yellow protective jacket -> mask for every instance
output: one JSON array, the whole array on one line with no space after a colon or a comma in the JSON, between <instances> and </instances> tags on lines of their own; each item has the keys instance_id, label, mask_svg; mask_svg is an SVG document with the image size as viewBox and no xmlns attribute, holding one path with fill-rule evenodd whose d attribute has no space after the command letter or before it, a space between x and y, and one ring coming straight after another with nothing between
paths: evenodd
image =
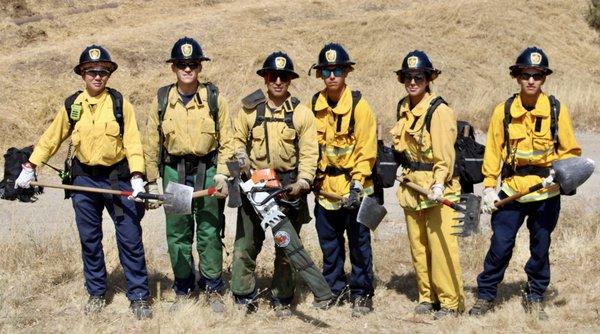
<instances>
[{"instance_id":1,"label":"yellow protective jacket","mask_svg":"<svg viewBox=\"0 0 600 334\"><path fill-rule=\"evenodd\" d=\"M114 116L112 99L106 90L96 97L92 97L85 91L76 98L74 104L81 104L82 108L80 120L76 122L71 134L70 127L70 122L64 106L58 112L50 126L41 137L30 158L31 163L39 165L47 161L58 149L63 141L70 135L75 155L81 163L91 166L111 166L126 158L128 162L130 171L144 173L144 161L141 141L132 105L124 98L123 105L123 137L121 138L119 125Z\"/></svg>"},{"instance_id":2,"label":"yellow protective jacket","mask_svg":"<svg viewBox=\"0 0 600 334\"><path fill-rule=\"evenodd\" d=\"M510 141L509 146L510 153L507 157L504 136L504 103L500 103L493 112L488 131L482 171L484 175L484 187L496 187L503 163L510 163L514 159L516 166L522 166L531 165L541 167L550 167L553 160L581 156L581 149L575 138L569 112L565 105L561 103L557 126L559 146L556 151L550 129L551 125L551 108L549 99L545 94L541 93L533 110L528 111L523 107L519 94L514 100L510 108L512 119L508 129ZM517 192L525 191L530 187L541 182L543 177L535 175L520 176L516 175L502 180L502 190L509 196ZM543 200L558 195L559 191L549 191L543 189L520 198L518 202L527 202ZM539 131L535 131L535 124L537 116L541 118L541 124Z\"/></svg>"},{"instance_id":3,"label":"yellow protective jacket","mask_svg":"<svg viewBox=\"0 0 600 334\"><path fill-rule=\"evenodd\" d=\"M219 136L215 131L215 124L208 105L207 88L201 84L198 88L198 94L185 106L175 86L169 92L167 105L162 123L164 149L170 154L178 156L187 155L193 155L201 157L213 151L218 148L217 173L229 175L225 162L233 156L232 141L232 131L228 105L224 98L218 96L218 108ZM155 102L156 107L148 116L144 140L144 152L148 182L154 182L159 176L160 153L159 146L160 134L159 130L158 97Z\"/></svg>"},{"instance_id":4,"label":"yellow protective jacket","mask_svg":"<svg viewBox=\"0 0 600 334\"><path fill-rule=\"evenodd\" d=\"M305 105L298 105L292 110L291 95L279 108L272 110L270 106L265 106L265 118L278 118L282 121L265 121L260 125L253 128L256 118L257 108L242 108L238 113L234 123L235 132L233 145L235 150L249 150L248 154L251 161L251 168L256 169L272 168L278 171L284 172L298 170L297 179L303 178L311 184L314 180L318 154L318 147L315 139L316 135L314 115ZM294 129L290 128L283 120L285 112L292 112Z\"/></svg>"},{"instance_id":5,"label":"yellow protective jacket","mask_svg":"<svg viewBox=\"0 0 600 334\"><path fill-rule=\"evenodd\" d=\"M437 95L430 93L426 93L422 100L411 110L409 97L405 98L400 107L400 118L391 131L395 150L404 153L411 162L434 164L431 171L419 170L414 170L403 168L403 173L406 180L413 182L426 189L435 184L441 184L445 187L444 197L450 200L456 201L460 192L459 176L453 177L455 158L454 144L457 138L456 117L455 112L445 104L441 104L437 107L432 116L430 126L431 134L427 129L425 122L427 110L431 102ZM438 205L437 202L428 200L426 196L406 187L400 186L397 191L397 195L400 205L404 208L409 208L413 210L419 210Z\"/></svg>"},{"instance_id":6,"label":"yellow protective jacket","mask_svg":"<svg viewBox=\"0 0 600 334\"><path fill-rule=\"evenodd\" d=\"M357 104L354 113L354 128L353 133L349 133L349 127L351 118L352 100L351 88L346 86L342 95L335 108L331 108L328 103L326 90L322 90L315 102L314 108L316 117L317 137L319 147L318 178L323 177L320 190L342 196L348 196L351 180L358 180L363 186L365 194L373 194L373 184L371 176L377 153L377 130L376 119L373 112L363 96ZM341 208L341 202L319 196L318 200L320 205L329 210L337 210ZM328 175L324 173L328 166L349 171L348 175Z\"/></svg>"}]
</instances>

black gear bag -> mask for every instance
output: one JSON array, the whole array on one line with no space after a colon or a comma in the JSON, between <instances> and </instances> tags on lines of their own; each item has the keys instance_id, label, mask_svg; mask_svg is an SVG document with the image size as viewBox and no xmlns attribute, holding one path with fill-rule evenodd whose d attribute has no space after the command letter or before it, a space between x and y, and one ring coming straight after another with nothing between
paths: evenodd
<instances>
[{"instance_id":1,"label":"black gear bag","mask_svg":"<svg viewBox=\"0 0 600 334\"><path fill-rule=\"evenodd\" d=\"M34 202L38 199L35 195L43 192L43 188L39 187L31 187L27 189L19 188L15 188L15 182L21 172L23 163L27 162L33 151L33 146L30 146L20 149L13 147L9 148L4 155L5 162L4 163L4 174L3 179L0 183L0 191L2 199L11 200L15 200L17 199L22 202Z\"/></svg>"}]
</instances>

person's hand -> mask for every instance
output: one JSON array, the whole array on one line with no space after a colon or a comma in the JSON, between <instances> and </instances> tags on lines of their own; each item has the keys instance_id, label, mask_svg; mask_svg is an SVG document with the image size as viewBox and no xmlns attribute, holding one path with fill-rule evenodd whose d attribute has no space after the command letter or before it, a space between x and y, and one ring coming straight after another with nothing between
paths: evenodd
<instances>
[{"instance_id":1,"label":"person's hand","mask_svg":"<svg viewBox=\"0 0 600 334\"><path fill-rule=\"evenodd\" d=\"M439 184L434 184L431 188L431 192L427 195L428 199L432 201L439 201L443 199L443 193L445 188L443 185Z\"/></svg>"},{"instance_id":2,"label":"person's hand","mask_svg":"<svg viewBox=\"0 0 600 334\"><path fill-rule=\"evenodd\" d=\"M147 193L156 195L160 195L159 185L155 182L149 182L151 183L147 183L145 188ZM146 209L150 210L157 209L162 205L162 201L156 200L146 200L145 205L146 205Z\"/></svg>"},{"instance_id":3,"label":"person's hand","mask_svg":"<svg viewBox=\"0 0 600 334\"><path fill-rule=\"evenodd\" d=\"M246 151L242 149L239 149L235 152L234 156L239 162L240 166L240 170L243 172L245 171L249 171L251 166L250 165L250 160L248 155Z\"/></svg>"},{"instance_id":4,"label":"person's hand","mask_svg":"<svg viewBox=\"0 0 600 334\"><path fill-rule=\"evenodd\" d=\"M21 165L22 169L18 177L15 181L14 189L21 188L29 188L30 186L30 182L35 180L35 170L30 164L26 163L25 163Z\"/></svg>"},{"instance_id":5,"label":"person's hand","mask_svg":"<svg viewBox=\"0 0 600 334\"><path fill-rule=\"evenodd\" d=\"M213 177L215 189L217 190L212 196L217 197L215 198L223 199L227 197L228 193L228 177L222 174L217 174Z\"/></svg>"},{"instance_id":6,"label":"person's hand","mask_svg":"<svg viewBox=\"0 0 600 334\"><path fill-rule=\"evenodd\" d=\"M482 197L482 211L485 213L490 214L497 210L496 206L494 204L495 202L500 200L500 199L494 188L488 187L483 190Z\"/></svg>"},{"instance_id":7,"label":"person's hand","mask_svg":"<svg viewBox=\"0 0 600 334\"><path fill-rule=\"evenodd\" d=\"M297 181L286 186L288 193L291 197L297 197L301 195L302 193L307 192L310 190L310 185L307 180L301 178L297 180Z\"/></svg>"},{"instance_id":8,"label":"person's hand","mask_svg":"<svg viewBox=\"0 0 600 334\"><path fill-rule=\"evenodd\" d=\"M346 199L342 205L344 208L351 209L358 209L361 203L361 199L363 191L363 187L361 183L355 180L351 182L349 195Z\"/></svg>"},{"instance_id":9,"label":"person's hand","mask_svg":"<svg viewBox=\"0 0 600 334\"><path fill-rule=\"evenodd\" d=\"M133 191L132 189L132 193L128 198L129 200L133 200L137 202L143 202L144 200L140 198L137 197L139 193L143 193L145 192L145 188L144 187L145 183L143 179L141 177L137 176L133 176L130 181Z\"/></svg>"}]
</instances>

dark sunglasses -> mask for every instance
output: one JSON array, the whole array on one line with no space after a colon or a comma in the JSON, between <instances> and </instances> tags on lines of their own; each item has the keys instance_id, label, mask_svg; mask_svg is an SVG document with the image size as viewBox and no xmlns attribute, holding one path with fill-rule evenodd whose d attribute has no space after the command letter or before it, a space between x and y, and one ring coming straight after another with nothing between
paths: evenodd
<instances>
[{"instance_id":1,"label":"dark sunglasses","mask_svg":"<svg viewBox=\"0 0 600 334\"><path fill-rule=\"evenodd\" d=\"M192 70L197 70L195 69L199 68L200 64L195 62L189 62L191 63L184 62L186 63L175 63L176 68L181 69L179 70L184 70L189 67Z\"/></svg>"},{"instance_id":2,"label":"dark sunglasses","mask_svg":"<svg viewBox=\"0 0 600 334\"><path fill-rule=\"evenodd\" d=\"M400 76L400 80L404 83L409 83L414 80L416 84L419 84L423 82L427 79L427 77L424 73L408 74L401 73Z\"/></svg>"},{"instance_id":3,"label":"dark sunglasses","mask_svg":"<svg viewBox=\"0 0 600 334\"><path fill-rule=\"evenodd\" d=\"M87 70L86 69L85 74L93 78L97 77L95 76L99 76L102 78L109 76L111 73L110 71L101 69L102 70L92 69L91 70Z\"/></svg>"},{"instance_id":4,"label":"dark sunglasses","mask_svg":"<svg viewBox=\"0 0 600 334\"><path fill-rule=\"evenodd\" d=\"M266 77L268 82L276 82L278 77L282 82L290 82L292 79L292 75L288 74L290 73L280 72L269 72Z\"/></svg>"},{"instance_id":5,"label":"dark sunglasses","mask_svg":"<svg viewBox=\"0 0 600 334\"><path fill-rule=\"evenodd\" d=\"M323 78L327 78L330 77L331 73L333 73L335 77L341 77L344 73L344 71L345 69L341 67L336 67L332 69L329 69L325 68L321 69L321 75Z\"/></svg>"},{"instance_id":6,"label":"dark sunglasses","mask_svg":"<svg viewBox=\"0 0 600 334\"><path fill-rule=\"evenodd\" d=\"M518 78L521 80L527 81L531 78L532 78L536 81L541 81L545 76L545 74L543 73L533 73L521 72L520 74L519 72Z\"/></svg>"}]
</instances>

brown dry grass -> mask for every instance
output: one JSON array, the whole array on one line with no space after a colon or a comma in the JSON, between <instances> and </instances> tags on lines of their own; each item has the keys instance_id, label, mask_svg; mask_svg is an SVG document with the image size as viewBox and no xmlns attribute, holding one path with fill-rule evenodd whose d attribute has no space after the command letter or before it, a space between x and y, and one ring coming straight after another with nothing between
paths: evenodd
<instances>
[{"instance_id":1,"label":"brown dry grass","mask_svg":"<svg viewBox=\"0 0 600 334\"><path fill-rule=\"evenodd\" d=\"M81 87L81 81L71 71L82 49L91 42L106 45L120 66L109 83L124 92L136 107L139 124L143 124L156 89L173 79L165 62L173 42L182 35L197 37L214 61L206 64L204 76L217 83L235 113L241 97L262 84L255 72L266 55L277 48L289 52L303 77L295 82L292 90L305 102L321 85L320 81L304 75L325 41L341 41L358 63L348 82L361 90L377 113L384 131L392 126L396 101L404 93L393 74L407 51L417 48L426 50L443 73L434 86L461 115L484 128L492 107L517 89L509 78L507 69L524 46L536 44L547 50L554 72L545 87L571 109L576 127L583 130L598 130L599 118L596 113L600 106L599 35L586 24L587 1L465 0L441 1L311 1L281 2L273 0L258 2L208 0L192 2L186 1L114 0L120 7L70 15L70 10L86 8L90 3L82 0L6 0L0 6L0 136L0 151L34 142L45 129L66 96ZM160 286L165 300L155 300L155 319L144 322L133 322L129 313L111 225L107 220L105 246L112 301L104 314L86 319L81 312L85 297L77 232L73 224L70 203L59 200L59 195L45 194L37 205L0 202L0 332L107 332L140 331L297 332L301 331L334 332L518 332L563 331L597 332L600 327L600 284L598 280L600 237L598 209L581 210L576 202L588 196L591 201L599 199L590 186L587 192L566 200L552 248L553 278L550 294L550 322L544 325L521 313L518 288L525 278L521 268L527 258L527 233L521 233L502 289L502 305L495 313L477 320L466 316L439 322L411 316L416 292L407 241L400 221L385 222L374 243L377 282L375 314L359 319L350 318L348 307L320 313L309 308L311 298L302 287L297 310L303 314L284 323L277 321L264 300L260 312L247 318L234 311L229 298L225 316L213 316L203 303L191 304L176 316L169 313L171 275L161 215L153 211L144 219L144 238L154 294ZM463 242L462 259L468 306L472 305L475 278L481 268L490 233L486 228L483 234ZM272 270L270 248L265 246L258 273L264 286ZM312 224L306 227L302 236L315 259L321 257ZM19 26L12 23L14 18L54 12L56 18ZM231 250L233 230L225 241ZM594 148L595 137L587 142Z\"/></svg>"}]
</instances>

